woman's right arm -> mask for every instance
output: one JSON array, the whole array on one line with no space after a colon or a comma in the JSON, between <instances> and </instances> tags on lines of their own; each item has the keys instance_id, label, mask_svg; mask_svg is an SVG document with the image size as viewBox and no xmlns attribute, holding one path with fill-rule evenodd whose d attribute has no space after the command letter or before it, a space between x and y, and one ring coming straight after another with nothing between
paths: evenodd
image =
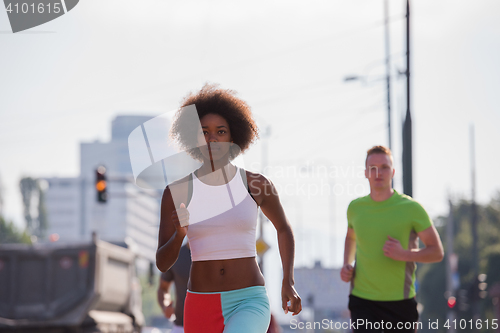
<instances>
[{"instance_id":1,"label":"woman's right arm","mask_svg":"<svg viewBox=\"0 0 500 333\"><path fill-rule=\"evenodd\" d=\"M159 270L163 272L171 268L176 261L178 257L183 240L187 232L187 227L180 227L180 221L188 221L189 217L189 214L183 203L179 209L175 209L174 201L169 186L164 191L161 203L161 211L159 232L158 241L158 248L156 254L156 264Z\"/></svg>"}]
</instances>

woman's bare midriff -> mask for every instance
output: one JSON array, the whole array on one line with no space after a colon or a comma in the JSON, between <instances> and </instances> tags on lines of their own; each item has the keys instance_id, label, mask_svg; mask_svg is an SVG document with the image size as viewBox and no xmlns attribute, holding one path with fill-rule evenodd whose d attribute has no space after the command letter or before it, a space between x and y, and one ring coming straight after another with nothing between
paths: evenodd
<instances>
[{"instance_id":1,"label":"woman's bare midriff","mask_svg":"<svg viewBox=\"0 0 500 333\"><path fill-rule=\"evenodd\" d=\"M188 283L188 290L196 292L216 292L234 290L254 286L263 286L265 282L254 256L248 258L243 258L223 260L197 261L192 262L189 285Z\"/></svg>"}]
</instances>

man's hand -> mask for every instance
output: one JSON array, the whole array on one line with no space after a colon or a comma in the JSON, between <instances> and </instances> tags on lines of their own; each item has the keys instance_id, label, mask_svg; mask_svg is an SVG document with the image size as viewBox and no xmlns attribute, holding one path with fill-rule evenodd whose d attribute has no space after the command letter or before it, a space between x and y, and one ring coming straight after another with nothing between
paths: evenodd
<instances>
[{"instance_id":1,"label":"man's hand","mask_svg":"<svg viewBox=\"0 0 500 333\"><path fill-rule=\"evenodd\" d=\"M292 313L292 315L296 315L300 313L302 309L301 303L301 299L296 291L293 286L288 283L283 282L282 287L282 307L286 315L290 310Z\"/></svg>"},{"instance_id":2,"label":"man's hand","mask_svg":"<svg viewBox=\"0 0 500 333\"><path fill-rule=\"evenodd\" d=\"M340 273L342 281L347 282L351 281L351 280L353 276L354 269L352 265L348 264L347 264L343 266Z\"/></svg>"},{"instance_id":3,"label":"man's hand","mask_svg":"<svg viewBox=\"0 0 500 333\"><path fill-rule=\"evenodd\" d=\"M172 281L170 281L164 280L161 276L159 286L157 292L157 298L159 306L160 306L165 317L169 319L175 311L171 297L169 293L169 290L172 284Z\"/></svg>"},{"instance_id":4,"label":"man's hand","mask_svg":"<svg viewBox=\"0 0 500 333\"><path fill-rule=\"evenodd\" d=\"M408 251L403 249L399 240L395 239L388 235L388 239L385 244L383 248L384 254L385 256L398 261L407 261L408 255Z\"/></svg>"},{"instance_id":5,"label":"man's hand","mask_svg":"<svg viewBox=\"0 0 500 333\"><path fill-rule=\"evenodd\" d=\"M172 302L171 301L169 305L164 307L164 314L167 319L170 319L173 314L174 314L175 310L175 309Z\"/></svg>"}]
</instances>

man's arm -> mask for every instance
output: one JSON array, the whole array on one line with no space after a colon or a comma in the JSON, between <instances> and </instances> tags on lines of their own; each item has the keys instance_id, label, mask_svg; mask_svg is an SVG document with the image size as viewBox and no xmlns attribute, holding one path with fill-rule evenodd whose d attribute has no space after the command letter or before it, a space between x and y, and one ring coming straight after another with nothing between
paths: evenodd
<instances>
[{"instance_id":1,"label":"man's arm","mask_svg":"<svg viewBox=\"0 0 500 333\"><path fill-rule=\"evenodd\" d=\"M416 234L424 244L425 248L421 249L413 249L410 253L409 257L410 261L420 262L425 263L440 262L444 256L444 252L442 244L438 233L434 226L432 226Z\"/></svg>"},{"instance_id":2,"label":"man's arm","mask_svg":"<svg viewBox=\"0 0 500 333\"><path fill-rule=\"evenodd\" d=\"M353 272L353 268L352 264L355 259L356 247L356 235L353 228L348 228L345 240L344 257L344 262L343 266L341 270L341 279L345 282L349 282L352 278Z\"/></svg>"},{"instance_id":3,"label":"man's arm","mask_svg":"<svg viewBox=\"0 0 500 333\"><path fill-rule=\"evenodd\" d=\"M354 229L350 228L348 228L345 240L344 257L344 265L348 264L352 264L355 259L356 247L356 235Z\"/></svg>"},{"instance_id":4,"label":"man's arm","mask_svg":"<svg viewBox=\"0 0 500 333\"><path fill-rule=\"evenodd\" d=\"M439 262L443 259L444 255L443 247L438 233L434 226L431 226L426 229L418 233L417 234L425 246L424 248L408 250L403 249L399 241L389 236L383 248L384 255L395 260L404 261L427 263Z\"/></svg>"},{"instance_id":5,"label":"man's arm","mask_svg":"<svg viewBox=\"0 0 500 333\"><path fill-rule=\"evenodd\" d=\"M169 290L172 283L172 281L167 281L160 278L160 281L159 286L157 292L157 298L159 306L162 308L162 312L163 312L166 318L170 318L172 314L173 314L175 310L173 306L173 304L170 297Z\"/></svg>"}]
</instances>

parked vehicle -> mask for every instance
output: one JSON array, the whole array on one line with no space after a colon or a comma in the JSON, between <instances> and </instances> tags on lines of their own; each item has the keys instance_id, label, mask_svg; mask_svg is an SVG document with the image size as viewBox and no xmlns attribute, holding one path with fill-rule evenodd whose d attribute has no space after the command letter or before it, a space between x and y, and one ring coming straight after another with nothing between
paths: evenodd
<instances>
[{"instance_id":1,"label":"parked vehicle","mask_svg":"<svg viewBox=\"0 0 500 333\"><path fill-rule=\"evenodd\" d=\"M8 244L0 245L0 332L79 333L138 333L145 320L141 308L141 289L135 266L136 255L129 249L100 240L94 235L92 242L88 243L59 244L55 243L30 245L20 244Z\"/></svg>"}]
</instances>

